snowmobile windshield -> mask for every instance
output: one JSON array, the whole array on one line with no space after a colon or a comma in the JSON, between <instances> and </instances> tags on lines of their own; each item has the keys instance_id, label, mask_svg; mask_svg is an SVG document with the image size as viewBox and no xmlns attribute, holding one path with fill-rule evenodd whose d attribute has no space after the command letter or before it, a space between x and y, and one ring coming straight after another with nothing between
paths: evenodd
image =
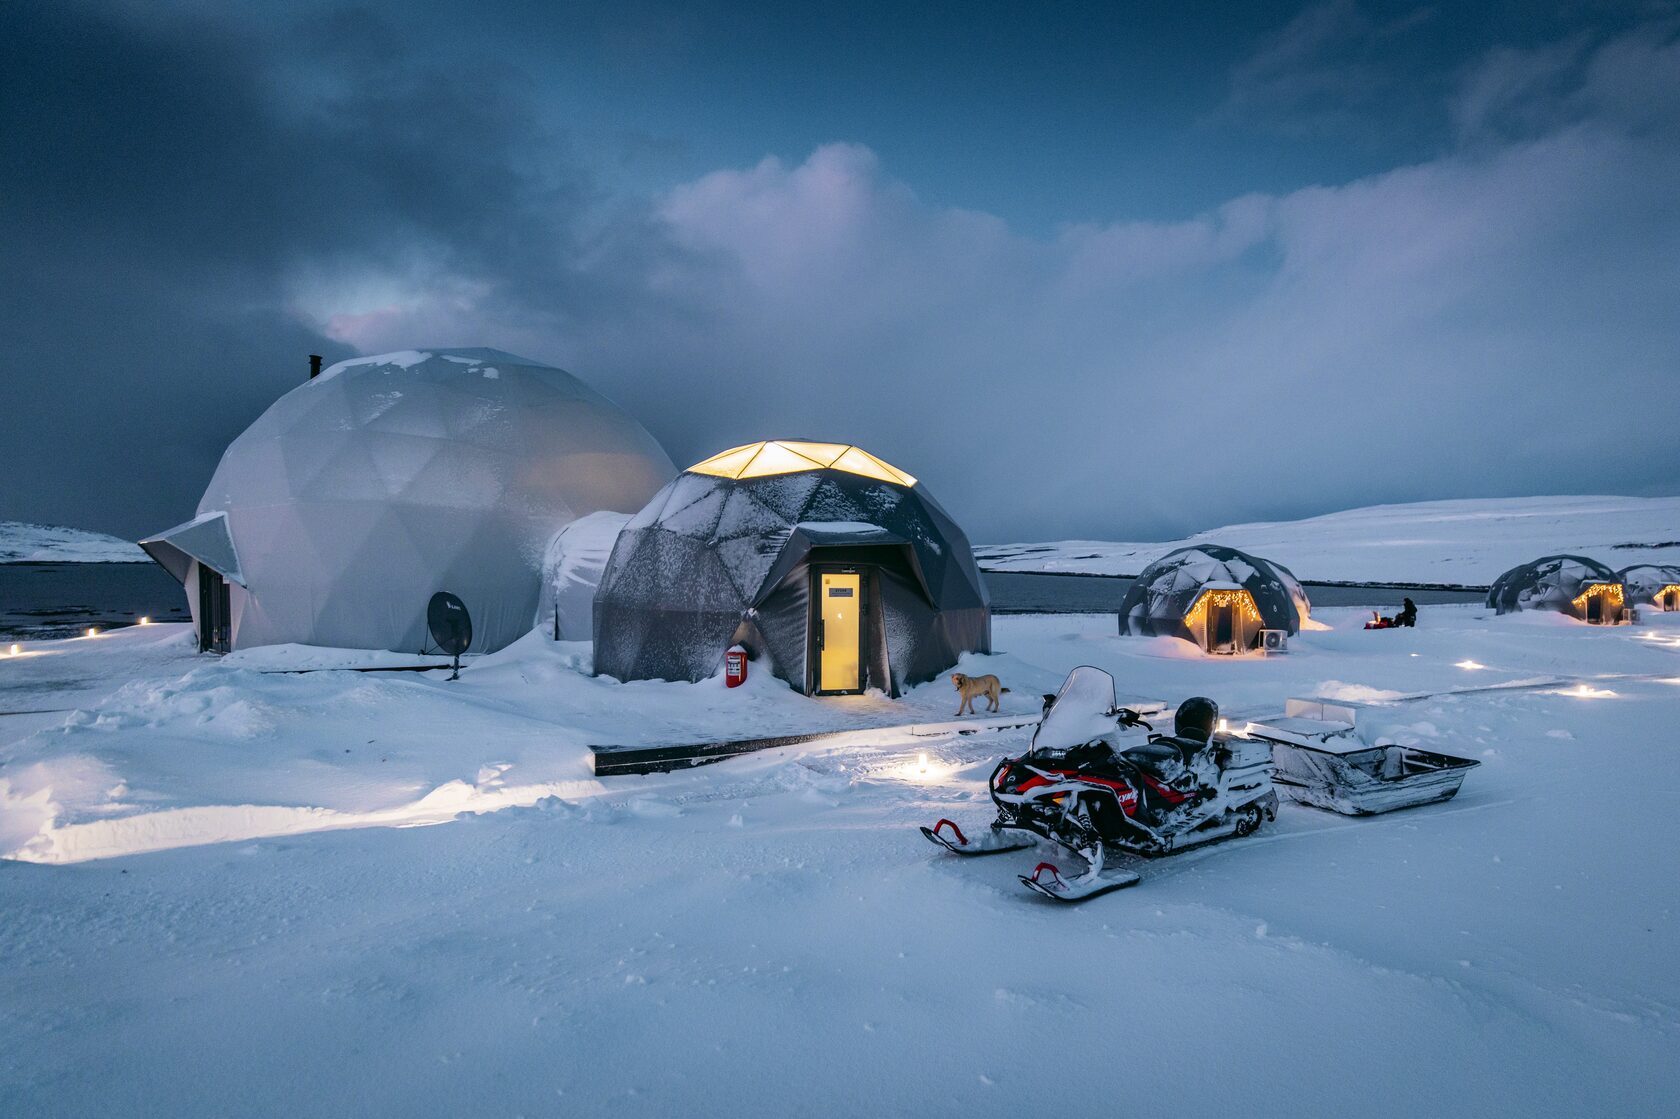
<instances>
[{"instance_id":1,"label":"snowmobile windshield","mask_svg":"<svg viewBox=\"0 0 1680 1119\"><path fill-rule=\"evenodd\" d=\"M1080 666L1070 673L1034 735L1030 750L1063 751L1115 731L1115 687L1113 677L1105 671L1089 666Z\"/></svg>"}]
</instances>

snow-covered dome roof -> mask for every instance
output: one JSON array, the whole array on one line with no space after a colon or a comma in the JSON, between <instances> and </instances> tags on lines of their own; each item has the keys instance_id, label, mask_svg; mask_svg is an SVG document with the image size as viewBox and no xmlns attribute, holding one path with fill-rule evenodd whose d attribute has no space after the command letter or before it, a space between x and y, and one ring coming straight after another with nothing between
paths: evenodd
<instances>
[{"instance_id":1,"label":"snow-covered dome roof","mask_svg":"<svg viewBox=\"0 0 1680 1119\"><path fill-rule=\"evenodd\" d=\"M1177 549L1146 567L1128 590L1119 608L1119 630L1120 634L1177 636L1196 641L1185 621L1208 593L1245 593L1245 608L1257 612L1262 627L1296 633L1310 612L1310 601L1301 585L1287 566L1222 545L1203 544Z\"/></svg>"},{"instance_id":2,"label":"snow-covered dome roof","mask_svg":"<svg viewBox=\"0 0 1680 1119\"><path fill-rule=\"evenodd\" d=\"M923 644L925 653L905 652L894 665L914 681L918 664L950 665L961 651L989 646L989 611L984 585L966 536L928 491L909 475L848 444L771 441L734 449L699 463L663 488L619 534L595 599L595 670L622 679L702 679L714 672L741 620L760 609L816 548L887 548L905 554L904 568L931 613L928 633L902 632L888 639ZM778 671L803 665L803 653L791 649L777 654ZM805 465L791 465L783 453L805 458Z\"/></svg>"},{"instance_id":3,"label":"snow-covered dome roof","mask_svg":"<svg viewBox=\"0 0 1680 1119\"><path fill-rule=\"evenodd\" d=\"M1598 561L1577 555L1559 554L1546 556L1512 568L1501 574L1491 586L1486 604L1501 614L1523 610L1549 610L1578 615L1581 609L1575 602L1591 586L1620 586L1620 579L1614 571Z\"/></svg>"},{"instance_id":4,"label":"snow-covered dome roof","mask_svg":"<svg viewBox=\"0 0 1680 1119\"><path fill-rule=\"evenodd\" d=\"M285 642L418 650L426 640L425 608L433 592L448 589L461 597L475 618L475 652L498 648L528 631L536 604L543 551L558 530L577 517L599 510L635 511L676 472L666 453L640 424L596 391L560 369L493 349L455 348L391 353L342 361L278 399L228 447L199 505L200 518L223 513L249 599L235 609L235 647Z\"/></svg>"}]
</instances>

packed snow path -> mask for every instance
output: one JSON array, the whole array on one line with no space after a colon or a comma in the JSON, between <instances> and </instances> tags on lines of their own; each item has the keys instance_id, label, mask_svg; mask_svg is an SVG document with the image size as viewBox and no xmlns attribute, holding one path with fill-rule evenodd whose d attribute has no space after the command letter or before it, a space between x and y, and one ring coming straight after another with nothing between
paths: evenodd
<instances>
[{"instance_id":1,"label":"packed snow path","mask_svg":"<svg viewBox=\"0 0 1680 1119\"><path fill-rule=\"evenodd\" d=\"M942 815L989 819L983 776L1010 741L977 737L933 743L925 775L915 751L778 751L665 777L604 781L576 795L424 828L369 828L195 847L55 867L1 861L0 1115L691 1114L1024 1115L1075 1097L1082 1108L1200 1115L1666 1115L1680 1085L1680 995L1676 815L1680 808L1680 619L1660 619L1645 635L1453 608L1427 612L1418 632L1362 633L1352 611L1281 659L1235 662L1183 656L1174 642L1112 637L1112 618L1001 618L993 668L1030 703L1075 663L1112 670L1124 691L1174 700L1202 691L1237 709L1314 691L1364 699L1542 676L1641 675L1596 686L1444 696L1392 707L1395 728L1484 762L1450 804L1361 821L1289 806L1261 836L1168 860L1144 886L1071 910L1029 897L1014 880L1033 852L972 861L940 856L914 829ZM451 692L409 676L280 675L87 644L150 675L68 722L4 740L4 779L22 762L51 776L54 744L128 782L119 811L229 804L229 793L364 812L455 780L531 782L566 771L569 746L630 717L655 736L679 727L784 721L840 709L771 690L740 697L703 685L614 685L578 675L565 648L534 647L477 667L479 683ZM381 777L392 762L339 754L338 740L385 730L407 738L399 779ZM905 706L948 714L950 686L940 680ZM78 698L90 695L100 671L82 662ZM865 698L846 717L898 705Z\"/></svg>"}]
</instances>

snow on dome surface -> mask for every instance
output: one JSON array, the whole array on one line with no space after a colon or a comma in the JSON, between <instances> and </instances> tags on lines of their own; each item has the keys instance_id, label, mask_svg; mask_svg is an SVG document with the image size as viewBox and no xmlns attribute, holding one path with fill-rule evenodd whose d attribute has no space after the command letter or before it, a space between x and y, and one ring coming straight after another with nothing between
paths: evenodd
<instances>
[{"instance_id":1,"label":"snow on dome surface","mask_svg":"<svg viewBox=\"0 0 1680 1119\"><path fill-rule=\"evenodd\" d=\"M676 472L667 455L640 424L595 390L565 371L495 349L454 348L405 351L342 361L279 398L228 447L199 505L199 515L224 514L249 591L233 588L233 647L285 643L419 651L426 643L425 608L432 593L446 589L462 597L474 618L474 652L491 651L527 632L537 606L543 551L556 532L576 518L600 510L635 511Z\"/></svg>"},{"instance_id":2,"label":"snow on dome surface","mask_svg":"<svg viewBox=\"0 0 1680 1119\"><path fill-rule=\"evenodd\" d=\"M688 472L734 479L751 478L793 473L817 469L834 469L910 487L917 483L914 477L854 445L821 442L768 440L732 448L710 457L691 467Z\"/></svg>"},{"instance_id":3,"label":"snow on dome surface","mask_svg":"<svg viewBox=\"0 0 1680 1119\"><path fill-rule=\"evenodd\" d=\"M1148 636L1175 636L1196 641L1185 621L1210 593L1241 594L1265 628L1297 633L1310 611L1310 603L1302 586L1289 569L1278 563L1221 545L1203 544L1175 550L1148 566L1131 585L1119 608L1119 633Z\"/></svg>"}]
</instances>

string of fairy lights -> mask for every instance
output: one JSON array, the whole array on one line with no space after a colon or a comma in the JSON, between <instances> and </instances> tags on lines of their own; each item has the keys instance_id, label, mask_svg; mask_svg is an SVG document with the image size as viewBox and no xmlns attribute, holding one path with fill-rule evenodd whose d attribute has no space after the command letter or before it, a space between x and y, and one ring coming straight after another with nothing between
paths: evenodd
<instances>
[{"instance_id":1,"label":"string of fairy lights","mask_svg":"<svg viewBox=\"0 0 1680 1119\"><path fill-rule=\"evenodd\" d=\"M1210 607L1234 607L1243 619L1257 626L1262 624L1262 618L1250 593L1245 589L1215 589L1209 588L1201 593L1185 616L1185 622L1188 626L1195 627L1202 625Z\"/></svg>"}]
</instances>

